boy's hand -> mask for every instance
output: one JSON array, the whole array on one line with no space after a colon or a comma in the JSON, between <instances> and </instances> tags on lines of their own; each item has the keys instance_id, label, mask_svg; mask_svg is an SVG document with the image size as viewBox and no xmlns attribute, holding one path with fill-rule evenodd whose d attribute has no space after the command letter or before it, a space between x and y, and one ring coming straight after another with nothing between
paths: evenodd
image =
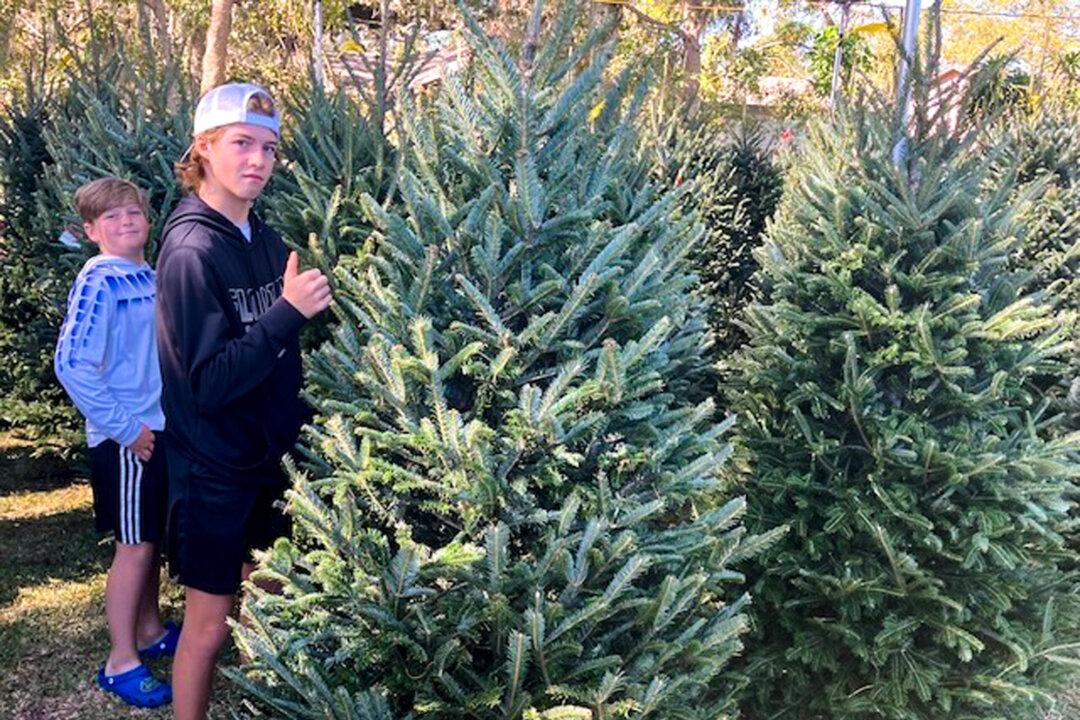
<instances>
[{"instance_id":1,"label":"boy's hand","mask_svg":"<svg viewBox=\"0 0 1080 720\"><path fill-rule=\"evenodd\" d=\"M298 254L294 251L289 255L284 273L284 287L281 295L307 319L311 319L329 306L331 295L328 279L317 269L310 269L303 272L298 272Z\"/></svg>"},{"instance_id":2,"label":"boy's hand","mask_svg":"<svg viewBox=\"0 0 1080 720\"><path fill-rule=\"evenodd\" d=\"M145 462L150 461L154 449L155 435L147 426L143 425L137 438L128 448L138 457Z\"/></svg>"}]
</instances>

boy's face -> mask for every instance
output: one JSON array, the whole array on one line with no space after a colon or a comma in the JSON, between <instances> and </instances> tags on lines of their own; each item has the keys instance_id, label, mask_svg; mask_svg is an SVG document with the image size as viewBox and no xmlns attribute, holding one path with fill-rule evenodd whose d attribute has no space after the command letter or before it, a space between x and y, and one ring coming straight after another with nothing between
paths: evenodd
<instances>
[{"instance_id":1,"label":"boy's face","mask_svg":"<svg viewBox=\"0 0 1080 720\"><path fill-rule=\"evenodd\" d=\"M202 138L198 140L200 152L206 164L206 181L213 183L219 188L241 200L254 201L268 182L276 160L277 135L269 129L246 123L238 123L224 127L224 132L213 141Z\"/></svg>"},{"instance_id":2,"label":"boy's face","mask_svg":"<svg viewBox=\"0 0 1080 720\"><path fill-rule=\"evenodd\" d=\"M130 202L115 206L107 210L96 219L84 224L85 233L99 248L102 253L126 258L141 262L149 230L149 223L140 203Z\"/></svg>"}]
</instances>

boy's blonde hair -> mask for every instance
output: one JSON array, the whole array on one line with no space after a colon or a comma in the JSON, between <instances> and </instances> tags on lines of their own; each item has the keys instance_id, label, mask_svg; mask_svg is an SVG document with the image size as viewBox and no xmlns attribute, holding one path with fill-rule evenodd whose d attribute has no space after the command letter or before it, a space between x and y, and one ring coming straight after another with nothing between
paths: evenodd
<instances>
[{"instance_id":1,"label":"boy's blonde hair","mask_svg":"<svg viewBox=\"0 0 1080 720\"><path fill-rule=\"evenodd\" d=\"M185 193L197 192L206 175L203 162L205 158L199 150L196 141L182 159L174 164L176 177ZM218 127L200 134L196 139L204 138L211 143L216 141L224 132L225 127Z\"/></svg>"},{"instance_id":2,"label":"boy's blonde hair","mask_svg":"<svg viewBox=\"0 0 1080 720\"><path fill-rule=\"evenodd\" d=\"M107 211L125 204L134 203L140 206L145 216L149 217L148 196L147 192L132 182L118 177L108 176L88 182L77 189L74 196L74 202L77 210L85 223L94 222Z\"/></svg>"},{"instance_id":3,"label":"boy's blonde hair","mask_svg":"<svg viewBox=\"0 0 1080 720\"><path fill-rule=\"evenodd\" d=\"M175 175L185 193L196 193L205 178L204 157L199 150L197 142L193 142L189 150L174 166ZM274 117L276 111L272 99L264 93L256 93L249 98L247 104L247 110L268 117ZM200 138L204 138L210 143L215 142L224 132L227 126L222 126L210 129L196 136L196 141Z\"/></svg>"}]
</instances>

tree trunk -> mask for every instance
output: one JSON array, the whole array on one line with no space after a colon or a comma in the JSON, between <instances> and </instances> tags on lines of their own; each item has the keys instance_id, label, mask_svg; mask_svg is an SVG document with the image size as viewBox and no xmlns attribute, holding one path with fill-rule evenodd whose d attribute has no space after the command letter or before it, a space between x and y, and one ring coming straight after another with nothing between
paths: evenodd
<instances>
[{"instance_id":1,"label":"tree trunk","mask_svg":"<svg viewBox=\"0 0 1080 720\"><path fill-rule=\"evenodd\" d=\"M213 0L209 27L207 32L206 49L203 57L201 87L200 92L205 93L212 88L225 82L227 74L227 58L228 40L231 28L231 19L234 0Z\"/></svg>"},{"instance_id":2,"label":"tree trunk","mask_svg":"<svg viewBox=\"0 0 1080 720\"><path fill-rule=\"evenodd\" d=\"M738 46L741 41L746 28L745 11L741 11L736 14L732 27L730 39L730 49L732 53L737 52Z\"/></svg>"},{"instance_id":3,"label":"tree trunk","mask_svg":"<svg viewBox=\"0 0 1080 720\"><path fill-rule=\"evenodd\" d=\"M146 11L145 2L142 0L137 0L136 4L137 14L137 22L140 37L147 46L147 51L152 53L153 49L148 17Z\"/></svg>"},{"instance_id":4,"label":"tree trunk","mask_svg":"<svg viewBox=\"0 0 1080 720\"><path fill-rule=\"evenodd\" d=\"M202 59L205 54L206 44L206 38L205 33L194 33L186 47L187 57L187 66L191 77L201 79L202 73Z\"/></svg>"},{"instance_id":5,"label":"tree trunk","mask_svg":"<svg viewBox=\"0 0 1080 720\"><path fill-rule=\"evenodd\" d=\"M830 96L829 103L830 111L835 111L840 99L844 50L844 46L847 35L850 9L850 4L843 4L842 13L838 33L837 45L834 52L833 67L830 88Z\"/></svg>"},{"instance_id":6,"label":"tree trunk","mask_svg":"<svg viewBox=\"0 0 1080 720\"><path fill-rule=\"evenodd\" d=\"M169 30L169 24L168 11L166 6L164 0L146 0L152 11L155 21L157 38L162 58L166 65L171 61L171 40Z\"/></svg>"},{"instance_id":7,"label":"tree trunk","mask_svg":"<svg viewBox=\"0 0 1080 720\"><path fill-rule=\"evenodd\" d=\"M11 46L11 40L14 26L13 17L10 21L6 18L0 18L0 67L6 67L8 54Z\"/></svg>"},{"instance_id":8,"label":"tree trunk","mask_svg":"<svg viewBox=\"0 0 1080 720\"><path fill-rule=\"evenodd\" d=\"M697 109L702 63L702 36L707 23L707 17L706 13L688 8L686 18L681 25L683 40L683 67L684 75L683 98L688 110L692 113Z\"/></svg>"}]
</instances>

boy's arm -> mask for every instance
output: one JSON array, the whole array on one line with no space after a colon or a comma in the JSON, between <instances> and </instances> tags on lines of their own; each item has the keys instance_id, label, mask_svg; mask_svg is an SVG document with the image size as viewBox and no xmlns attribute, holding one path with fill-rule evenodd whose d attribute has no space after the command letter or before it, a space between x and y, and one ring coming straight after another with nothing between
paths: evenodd
<instances>
[{"instance_id":1,"label":"boy's arm","mask_svg":"<svg viewBox=\"0 0 1080 720\"><path fill-rule=\"evenodd\" d=\"M56 376L81 414L95 427L125 447L132 445L139 437L143 424L118 403L108 386L104 366L106 360L110 321L113 316L113 302L104 278L96 277L78 279L69 297L68 309L57 345L53 363Z\"/></svg>"},{"instance_id":2,"label":"boy's arm","mask_svg":"<svg viewBox=\"0 0 1080 720\"><path fill-rule=\"evenodd\" d=\"M205 260L197 251L181 248L169 254L157 269L159 319L176 343L182 369L189 380L196 403L204 411L215 411L255 388L270 375L279 356L297 337L307 319L281 296L251 325L242 338L230 338L227 308L221 307L220 292L215 292Z\"/></svg>"}]
</instances>

